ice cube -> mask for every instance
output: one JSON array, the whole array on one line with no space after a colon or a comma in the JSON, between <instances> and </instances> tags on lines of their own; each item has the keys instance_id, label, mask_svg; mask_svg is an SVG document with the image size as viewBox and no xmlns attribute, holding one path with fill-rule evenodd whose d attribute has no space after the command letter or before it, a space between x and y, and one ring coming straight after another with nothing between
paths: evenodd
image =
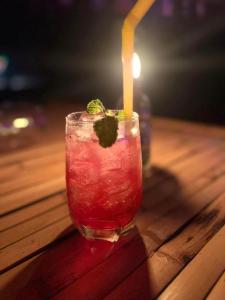
<instances>
[{"instance_id":1,"label":"ice cube","mask_svg":"<svg viewBox=\"0 0 225 300\"><path fill-rule=\"evenodd\" d=\"M81 186L77 187L75 197L76 197L76 201L80 203L81 206L87 207L91 205L94 205L98 194L98 187L95 185L88 185L84 188Z\"/></svg>"},{"instance_id":2,"label":"ice cube","mask_svg":"<svg viewBox=\"0 0 225 300\"><path fill-rule=\"evenodd\" d=\"M101 178L102 186L103 190L108 194L112 195L113 194L119 193L127 190L130 188L131 184L130 180L126 180L127 176L127 174L122 172L121 170L118 174L118 172L111 172L113 171L104 174L102 180Z\"/></svg>"},{"instance_id":3,"label":"ice cube","mask_svg":"<svg viewBox=\"0 0 225 300\"><path fill-rule=\"evenodd\" d=\"M121 168L121 158L118 154L118 156L112 153L111 149L105 149L106 154L105 157L102 157L102 169L104 174L107 171L114 171L118 170L118 172Z\"/></svg>"},{"instance_id":4,"label":"ice cube","mask_svg":"<svg viewBox=\"0 0 225 300\"><path fill-rule=\"evenodd\" d=\"M104 115L101 113L93 115L86 113L88 112L83 112L80 117L77 129L76 130L76 136L81 140L95 139L96 137L94 132L93 123L98 120L102 118Z\"/></svg>"},{"instance_id":5,"label":"ice cube","mask_svg":"<svg viewBox=\"0 0 225 300\"><path fill-rule=\"evenodd\" d=\"M95 168L94 163L89 162L85 162L75 161L70 167L70 171L69 169L70 174L79 186L80 185L84 186L88 185L95 184L98 182L98 175L96 171L96 166Z\"/></svg>"},{"instance_id":6,"label":"ice cube","mask_svg":"<svg viewBox=\"0 0 225 300\"><path fill-rule=\"evenodd\" d=\"M73 160L78 161L82 161L87 162L92 160L93 159L93 155L91 151L91 146L90 148L89 143L87 146L87 142L80 141L76 141L78 142L74 143L74 147L71 160L73 164Z\"/></svg>"},{"instance_id":7,"label":"ice cube","mask_svg":"<svg viewBox=\"0 0 225 300\"><path fill-rule=\"evenodd\" d=\"M133 206L136 195L135 191L134 191L130 188L127 189L123 191L119 191L116 193L111 194L107 195L106 200L103 204L104 208L108 210L111 209L119 214L121 210L121 214L122 213L125 211L123 210Z\"/></svg>"},{"instance_id":8,"label":"ice cube","mask_svg":"<svg viewBox=\"0 0 225 300\"><path fill-rule=\"evenodd\" d=\"M94 114L90 114L86 112L83 112L80 117L79 120L79 121L84 122L94 122L104 117L104 114L102 113Z\"/></svg>"}]
</instances>

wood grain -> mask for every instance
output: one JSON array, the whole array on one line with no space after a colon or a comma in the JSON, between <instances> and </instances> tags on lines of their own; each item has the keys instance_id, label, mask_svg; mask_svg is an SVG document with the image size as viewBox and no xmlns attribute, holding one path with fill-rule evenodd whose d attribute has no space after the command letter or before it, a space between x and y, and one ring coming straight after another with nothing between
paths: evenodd
<instances>
[{"instance_id":1,"label":"wood grain","mask_svg":"<svg viewBox=\"0 0 225 300\"><path fill-rule=\"evenodd\" d=\"M0 276L0 299L3 300L11 300L16 298L21 291L27 284L31 278L37 267L39 263L38 259L37 261L38 256L36 256L30 259L29 259L23 263L20 264L16 267L1 275ZM26 299L21 298L21 299L26 300Z\"/></svg>"},{"instance_id":2,"label":"wood grain","mask_svg":"<svg viewBox=\"0 0 225 300\"><path fill-rule=\"evenodd\" d=\"M58 141L44 145L0 156L0 215L0 256L4 258L0 260L0 298L13 300L17 296L21 299L87 299L150 299L158 296L162 299L188 299L199 300L207 297L214 300L224 293L224 254L225 190L225 130L199 125L159 119L154 122L152 153L152 168L149 173L147 169L144 184L144 201L137 219L138 231L129 239L129 235L116 246L98 246L85 241L78 234L70 235L74 229L66 206L64 171L64 143ZM17 294L24 288L22 294Z\"/></svg>"},{"instance_id":3,"label":"wood grain","mask_svg":"<svg viewBox=\"0 0 225 300\"><path fill-rule=\"evenodd\" d=\"M225 133L224 126L218 126L210 124L200 123L191 122L178 119L177 120L173 119L157 117L156 117L154 118L153 119L153 129L160 130L164 131L164 132L168 130L170 133L174 131L175 132L183 134L190 134L193 136L201 136L199 137L206 136L216 138L223 138L225 137Z\"/></svg>"},{"instance_id":4,"label":"wood grain","mask_svg":"<svg viewBox=\"0 0 225 300\"><path fill-rule=\"evenodd\" d=\"M66 216L50 224L42 230L36 232L31 236L29 236L21 240L14 244L10 245L4 249L0 250L0 256L5 258L0 261L0 274L4 272L9 268L19 261L23 261L23 259L30 256L30 255L35 253L54 241L58 238L63 236L66 230L71 227L72 222L70 217ZM70 230L74 230L73 226ZM68 232L67 230L66 235Z\"/></svg>"},{"instance_id":5,"label":"wood grain","mask_svg":"<svg viewBox=\"0 0 225 300\"><path fill-rule=\"evenodd\" d=\"M55 195L47 198L42 201L35 203L20 210L18 210L0 218L0 233L7 229L11 228L26 221L38 216L53 208L61 205L66 202L66 196L63 192L59 194Z\"/></svg>"},{"instance_id":6,"label":"wood grain","mask_svg":"<svg viewBox=\"0 0 225 300\"><path fill-rule=\"evenodd\" d=\"M108 300L127 298L125 299L137 299L139 295L146 296L146 283L142 279L141 275L146 268L148 269L149 292L154 299L189 262L207 243L210 239L225 223L225 193L194 218L189 225L188 225L177 235L168 242L164 244L145 262L144 262L124 281L105 298ZM128 289L130 297L126 296Z\"/></svg>"},{"instance_id":7,"label":"wood grain","mask_svg":"<svg viewBox=\"0 0 225 300\"><path fill-rule=\"evenodd\" d=\"M33 160L37 158L48 156L60 151L61 153L64 149L64 143L62 142L56 142L58 143L53 143L49 145L41 146L35 146L31 148L23 150L17 151L13 153L2 155L0 159L0 167L9 165L16 164L25 160Z\"/></svg>"},{"instance_id":8,"label":"wood grain","mask_svg":"<svg viewBox=\"0 0 225 300\"><path fill-rule=\"evenodd\" d=\"M224 270L225 268L225 253L224 249L225 241L225 225L207 244L196 256L184 269L176 278L165 290L157 299L162 300L170 299L173 300L184 299L189 300L197 300L202 299L206 296L208 292L218 279Z\"/></svg>"},{"instance_id":9,"label":"wood grain","mask_svg":"<svg viewBox=\"0 0 225 300\"><path fill-rule=\"evenodd\" d=\"M225 223L225 195L222 195L198 215L193 220L188 226L184 228L182 232L166 244L162 245L154 255L150 258L148 263L151 276L151 280L152 292L154 296L158 295L162 290L177 274L198 252L208 241Z\"/></svg>"},{"instance_id":10,"label":"wood grain","mask_svg":"<svg viewBox=\"0 0 225 300\"><path fill-rule=\"evenodd\" d=\"M4 182L0 184L0 202L2 198L2 197L10 193L16 192L19 190L26 189L38 183L45 182L51 178L54 178L60 176L65 173L65 165L64 161L59 163L54 162L54 164L45 166L46 167L41 167L37 170L34 170L27 172L24 174L18 173L21 175L20 176ZM32 171L32 175L31 177L31 173Z\"/></svg>"},{"instance_id":11,"label":"wood grain","mask_svg":"<svg viewBox=\"0 0 225 300\"><path fill-rule=\"evenodd\" d=\"M124 247L122 247L107 259L97 266L92 270L88 272L72 283L57 294L51 298L54 299L81 299L79 300L101 299L113 288L122 280L126 278L129 273L137 267L146 257L145 245L143 244L143 240L139 238L134 239ZM151 242L149 239L150 245L147 247L151 247L153 249L157 246L153 240Z\"/></svg>"},{"instance_id":12,"label":"wood grain","mask_svg":"<svg viewBox=\"0 0 225 300\"><path fill-rule=\"evenodd\" d=\"M40 200L48 195L54 194L65 190L65 179L64 175L59 176L61 177L51 179L45 182L38 183L37 185L33 186L30 187L24 190L16 191L10 194L5 195L1 200L0 205L0 209L1 215L7 214L8 213L12 211L27 205L36 201L40 201Z\"/></svg>"},{"instance_id":13,"label":"wood grain","mask_svg":"<svg viewBox=\"0 0 225 300\"><path fill-rule=\"evenodd\" d=\"M5 231L1 233L0 248L0 250L7 247L8 246L15 243L28 236L29 236L34 233L41 230L46 227L50 224L54 223L58 220L62 219L64 217L69 215L69 213L68 208L66 203L49 210L42 214L18 225L6 230Z\"/></svg>"},{"instance_id":14,"label":"wood grain","mask_svg":"<svg viewBox=\"0 0 225 300\"><path fill-rule=\"evenodd\" d=\"M225 297L225 271L223 274L215 285L210 293L206 299L209 300L218 300L222 298L224 295Z\"/></svg>"}]
</instances>

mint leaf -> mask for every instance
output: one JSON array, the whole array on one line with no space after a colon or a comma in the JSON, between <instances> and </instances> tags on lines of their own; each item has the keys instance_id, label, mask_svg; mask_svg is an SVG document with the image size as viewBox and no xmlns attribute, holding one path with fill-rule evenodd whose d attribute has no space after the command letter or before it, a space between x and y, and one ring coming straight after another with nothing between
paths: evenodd
<instances>
[{"instance_id":1,"label":"mint leaf","mask_svg":"<svg viewBox=\"0 0 225 300\"><path fill-rule=\"evenodd\" d=\"M88 103L87 108L87 112L90 114L95 114L100 113L105 111L105 108L102 103L99 99L95 99L97 100L93 100Z\"/></svg>"},{"instance_id":2,"label":"mint leaf","mask_svg":"<svg viewBox=\"0 0 225 300\"><path fill-rule=\"evenodd\" d=\"M108 108L105 112L106 115L109 116L113 116L114 118L115 114L114 111L109 109Z\"/></svg>"},{"instance_id":3,"label":"mint leaf","mask_svg":"<svg viewBox=\"0 0 225 300\"><path fill-rule=\"evenodd\" d=\"M94 124L94 129L99 139L99 143L102 147L106 148L112 146L115 142L117 138L118 122L118 121L115 117L111 116L106 116L100 120L96 121Z\"/></svg>"},{"instance_id":4,"label":"mint leaf","mask_svg":"<svg viewBox=\"0 0 225 300\"><path fill-rule=\"evenodd\" d=\"M118 111L118 112L116 116L119 121L124 121L125 119L125 112L122 110Z\"/></svg>"}]
</instances>

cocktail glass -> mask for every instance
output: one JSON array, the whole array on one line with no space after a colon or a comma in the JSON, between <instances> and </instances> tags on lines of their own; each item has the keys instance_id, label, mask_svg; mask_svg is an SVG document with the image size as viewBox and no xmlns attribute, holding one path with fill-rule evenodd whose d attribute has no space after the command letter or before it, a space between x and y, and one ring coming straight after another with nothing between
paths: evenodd
<instances>
[{"instance_id":1,"label":"cocktail glass","mask_svg":"<svg viewBox=\"0 0 225 300\"><path fill-rule=\"evenodd\" d=\"M110 147L104 149L99 143L98 138L94 132L93 125L95 121L102 118L102 115L90 115L84 112L76 112L69 114L66 118L66 175L68 203L71 216L79 231L88 239L102 239L114 242L123 234L133 227L134 223L134 219L140 205L142 196L142 174L141 151L138 114L135 112L130 120L119 121L118 126L118 134L116 142Z\"/></svg>"}]
</instances>

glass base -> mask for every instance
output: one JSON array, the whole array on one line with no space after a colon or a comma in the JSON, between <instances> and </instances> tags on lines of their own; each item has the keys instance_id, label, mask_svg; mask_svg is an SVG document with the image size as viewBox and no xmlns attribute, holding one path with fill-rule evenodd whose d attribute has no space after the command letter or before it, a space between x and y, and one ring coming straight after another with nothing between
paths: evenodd
<instances>
[{"instance_id":1,"label":"glass base","mask_svg":"<svg viewBox=\"0 0 225 300\"><path fill-rule=\"evenodd\" d=\"M129 231L135 226L135 222L133 221L122 228L110 229L97 229L91 228L87 226L83 225L80 224L78 227L79 230L83 236L87 239L98 239L105 240L111 242L117 242L120 237L120 236L128 234Z\"/></svg>"}]
</instances>

